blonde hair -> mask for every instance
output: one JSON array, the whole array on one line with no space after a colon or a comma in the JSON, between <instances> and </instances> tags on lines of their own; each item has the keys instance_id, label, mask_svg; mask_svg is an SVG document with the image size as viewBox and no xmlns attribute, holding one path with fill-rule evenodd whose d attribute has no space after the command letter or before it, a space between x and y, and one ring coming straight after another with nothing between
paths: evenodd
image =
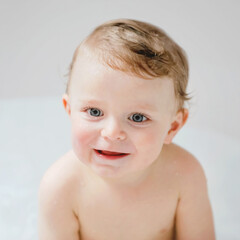
<instances>
[{"instance_id":1,"label":"blonde hair","mask_svg":"<svg viewBox=\"0 0 240 240\"><path fill-rule=\"evenodd\" d=\"M101 62L109 66L113 69L119 70L128 73L134 74L145 79L151 79L166 76L170 77L174 82L174 88L175 94L178 104L178 109L182 109L185 102L191 99L186 91L189 74L189 70L187 57L185 51L176 43L161 29L153 25L148 23L130 19L117 19L104 23L96 28L76 49L69 70L69 80L67 84L66 92L68 93L70 84L71 74L75 62L80 50L86 48L96 55Z\"/></svg>"}]
</instances>

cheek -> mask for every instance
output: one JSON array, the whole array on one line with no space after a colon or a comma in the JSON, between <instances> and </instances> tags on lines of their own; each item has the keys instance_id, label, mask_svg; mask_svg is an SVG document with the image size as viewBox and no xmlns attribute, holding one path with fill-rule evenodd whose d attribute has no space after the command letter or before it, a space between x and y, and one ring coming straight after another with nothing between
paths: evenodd
<instances>
[{"instance_id":1,"label":"cheek","mask_svg":"<svg viewBox=\"0 0 240 240\"><path fill-rule=\"evenodd\" d=\"M93 140L96 134L96 131L85 124L80 122L75 123L77 122L72 121L72 144L73 148L78 155L81 154L82 154L88 150L89 150L89 146Z\"/></svg>"},{"instance_id":2,"label":"cheek","mask_svg":"<svg viewBox=\"0 0 240 240\"><path fill-rule=\"evenodd\" d=\"M151 162L152 160L157 158L157 157L160 153L163 145L166 134L166 129L163 127L154 127L138 134L138 136L136 136L135 141L136 148L138 149L138 153L142 156L144 156L144 158L147 162Z\"/></svg>"},{"instance_id":3,"label":"cheek","mask_svg":"<svg viewBox=\"0 0 240 240\"><path fill-rule=\"evenodd\" d=\"M139 134L136 138L136 143L139 147L143 148L147 148L150 149L154 147L156 145L160 146L159 145L163 140L165 136L165 132L163 131L159 128L153 128L153 129L145 131Z\"/></svg>"}]
</instances>

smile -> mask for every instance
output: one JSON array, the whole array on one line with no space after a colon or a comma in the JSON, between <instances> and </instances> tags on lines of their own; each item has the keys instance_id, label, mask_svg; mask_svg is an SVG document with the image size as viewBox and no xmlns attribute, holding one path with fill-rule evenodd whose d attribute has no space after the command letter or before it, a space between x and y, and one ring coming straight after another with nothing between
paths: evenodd
<instances>
[{"instance_id":1,"label":"smile","mask_svg":"<svg viewBox=\"0 0 240 240\"><path fill-rule=\"evenodd\" d=\"M129 153L125 153L115 152L100 150L94 149L95 153L100 157L107 160L116 160L120 158L122 158L129 155Z\"/></svg>"}]
</instances>

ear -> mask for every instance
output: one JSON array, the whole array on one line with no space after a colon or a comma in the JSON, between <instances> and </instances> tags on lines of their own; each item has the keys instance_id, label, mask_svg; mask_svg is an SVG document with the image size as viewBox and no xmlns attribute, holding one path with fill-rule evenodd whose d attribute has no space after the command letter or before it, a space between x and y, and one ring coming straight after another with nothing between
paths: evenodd
<instances>
[{"instance_id":1,"label":"ear","mask_svg":"<svg viewBox=\"0 0 240 240\"><path fill-rule=\"evenodd\" d=\"M177 133L183 126L186 122L188 118L189 114L188 109L184 108L179 110L174 118L173 123L172 121L171 126L164 141L165 144L170 144L172 141L174 137Z\"/></svg>"},{"instance_id":2,"label":"ear","mask_svg":"<svg viewBox=\"0 0 240 240\"><path fill-rule=\"evenodd\" d=\"M67 94L64 94L62 97L62 99L63 105L66 111L69 116L71 115L71 110L70 106L69 97Z\"/></svg>"}]
</instances>

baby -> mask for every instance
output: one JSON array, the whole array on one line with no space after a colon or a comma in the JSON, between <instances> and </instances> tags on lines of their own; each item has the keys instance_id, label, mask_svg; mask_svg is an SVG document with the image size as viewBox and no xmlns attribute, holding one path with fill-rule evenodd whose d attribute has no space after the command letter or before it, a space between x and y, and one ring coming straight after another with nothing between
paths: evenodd
<instances>
[{"instance_id":1,"label":"baby","mask_svg":"<svg viewBox=\"0 0 240 240\"><path fill-rule=\"evenodd\" d=\"M185 240L215 240L213 217L207 189L207 182L203 169L198 161L192 154L171 141L188 119L188 110L184 105L190 98L186 91L188 79L188 62L183 49L170 38L164 31L153 25L140 21L125 19L119 19L104 23L95 29L76 49L71 66L66 92L63 96L63 104L71 122L72 130L72 149L53 164L44 175L39 188L39 240L168 240L172 239Z\"/></svg>"}]
</instances>

